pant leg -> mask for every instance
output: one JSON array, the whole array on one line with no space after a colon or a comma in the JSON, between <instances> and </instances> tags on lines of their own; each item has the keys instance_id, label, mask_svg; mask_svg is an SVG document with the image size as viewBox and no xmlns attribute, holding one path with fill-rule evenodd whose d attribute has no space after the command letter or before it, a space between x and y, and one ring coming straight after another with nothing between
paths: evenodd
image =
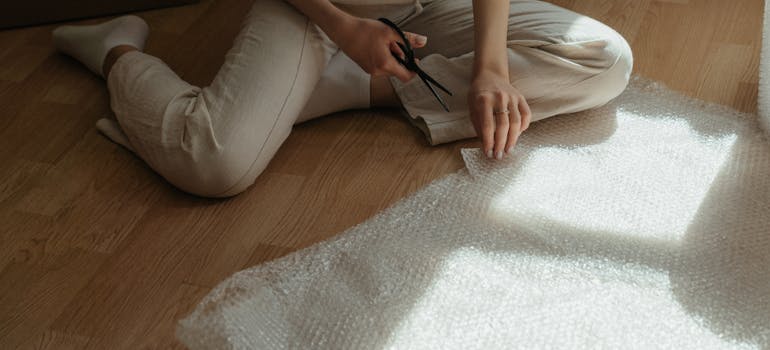
<instances>
[{"instance_id":1,"label":"pant leg","mask_svg":"<svg viewBox=\"0 0 770 350\"><path fill-rule=\"evenodd\" d=\"M421 13L423 9L422 4L420 0L329 0L339 8L355 16L373 19L381 17L387 17L396 24L400 25Z\"/></svg>"},{"instance_id":2,"label":"pant leg","mask_svg":"<svg viewBox=\"0 0 770 350\"><path fill-rule=\"evenodd\" d=\"M183 81L159 59L140 52L127 53L119 58L108 77L112 109L133 150L155 170L172 184L184 191L207 197L225 197L240 193L253 183L288 136L295 121L332 54L337 51L337 47L305 16L282 0L256 0L222 66L210 86L200 88ZM389 10L391 15L408 17L414 8L414 0L349 0L344 2L347 7L364 14L369 10ZM389 7L380 9L378 3Z\"/></svg>"},{"instance_id":3,"label":"pant leg","mask_svg":"<svg viewBox=\"0 0 770 350\"><path fill-rule=\"evenodd\" d=\"M201 196L222 197L239 193L249 186L263 169L289 134L294 120L318 79L327 61L336 48L306 17L282 0L257 0L249 12L222 66L210 86L200 88L183 81L159 59L140 52L126 53L116 62L108 78L112 109L136 153L169 182L183 190Z\"/></svg>"},{"instance_id":4,"label":"pant leg","mask_svg":"<svg viewBox=\"0 0 770 350\"><path fill-rule=\"evenodd\" d=\"M575 112L603 105L621 93L627 85L632 67L632 55L629 45L616 31L593 19L545 2L536 0L511 0L508 33L508 53L510 81L525 97L531 107L534 122L560 114ZM405 84L395 79L390 79L410 118L426 135L433 145L477 136L470 120L466 98L472 74L473 52L473 23L471 0L440 0L436 1L423 1L424 8L421 14L404 23L405 30L428 35L428 45L417 51L418 56L425 55L421 62L421 67L453 92L454 96L446 99L451 111L444 112L419 78Z\"/></svg>"}]
</instances>

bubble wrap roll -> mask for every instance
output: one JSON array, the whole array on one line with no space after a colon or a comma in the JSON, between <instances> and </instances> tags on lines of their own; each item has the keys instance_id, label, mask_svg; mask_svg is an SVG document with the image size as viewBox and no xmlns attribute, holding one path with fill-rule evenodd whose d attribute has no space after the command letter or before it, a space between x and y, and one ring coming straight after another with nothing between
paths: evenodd
<instances>
[{"instance_id":1,"label":"bubble wrap roll","mask_svg":"<svg viewBox=\"0 0 770 350\"><path fill-rule=\"evenodd\" d=\"M757 126L756 117L686 98L649 82L635 79L627 91L612 103L599 109L537 122L522 137L514 156L501 162L489 161L473 148L462 151L467 168L436 181L365 222L332 239L265 264L239 272L216 287L178 327L178 336L190 349L547 349L613 349L770 349L770 149Z\"/></svg>"}]
</instances>

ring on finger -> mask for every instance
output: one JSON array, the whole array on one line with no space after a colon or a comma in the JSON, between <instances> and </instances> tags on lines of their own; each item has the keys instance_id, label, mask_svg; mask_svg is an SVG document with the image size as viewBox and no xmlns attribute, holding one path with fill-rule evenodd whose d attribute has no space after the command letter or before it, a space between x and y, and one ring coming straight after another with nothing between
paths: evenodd
<instances>
[{"instance_id":1,"label":"ring on finger","mask_svg":"<svg viewBox=\"0 0 770 350\"><path fill-rule=\"evenodd\" d=\"M493 113L495 115L508 114L511 112L507 109L503 109L505 110L494 110Z\"/></svg>"}]
</instances>

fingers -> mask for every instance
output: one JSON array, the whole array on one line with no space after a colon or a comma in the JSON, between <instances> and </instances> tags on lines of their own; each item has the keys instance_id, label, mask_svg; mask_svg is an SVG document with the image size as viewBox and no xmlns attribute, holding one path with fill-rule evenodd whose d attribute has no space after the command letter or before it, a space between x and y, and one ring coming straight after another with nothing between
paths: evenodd
<instances>
[{"instance_id":1,"label":"fingers","mask_svg":"<svg viewBox=\"0 0 770 350\"><path fill-rule=\"evenodd\" d=\"M382 24L380 42L383 46L376 44L371 46L374 50L364 57L364 64L360 64L365 71L373 76L394 76L404 83L409 81L417 75L409 70L400 63L394 56L401 58L402 60L407 57L397 43L402 41L400 36L394 31L388 27ZM423 42L423 47L425 40L418 38L421 36L410 32L411 36L406 37L412 42L418 43Z\"/></svg>"},{"instance_id":2,"label":"fingers","mask_svg":"<svg viewBox=\"0 0 770 350\"><path fill-rule=\"evenodd\" d=\"M422 35L409 32L404 32L410 44L413 48L419 48L424 47L427 43L427 37Z\"/></svg>"},{"instance_id":3,"label":"fingers","mask_svg":"<svg viewBox=\"0 0 770 350\"><path fill-rule=\"evenodd\" d=\"M482 144L482 149L485 155L489 158L493 158L495 123L493 112L492 110L493 102L492 98L486 94L476 95L474 103L475 121L474 126L476 129L477 135L481 138Z\"/></svg>"},{"instance_id":4,"label":"fingers","mask_svg":"<svg viewBox=\"0 0 770 350\"><path fill-rule=\"evenodd\" d=\"M532 114L529 106L525 99L522 97L518 105L518 109L521 114L521 128L520 132L523 132L529 128L531 122Z\"/></svg>"},{"instance_id":5,"label":"fingers","mask_svg":"<svg viewBox=\"0 0 770 350\"><path fill-rule=\"evenodd\" d=\"M521 131L521 116L520 107L522 101L511 100L508 105L509 112L509 121L510 127L506 136L506 140L505 153L510 154L518 139L520 135Z\"/></svg>"},{"instance_id":6,"label":"fingers","mask_svg":"<svg viewBox=\"0 0 770 350\"><path fill-rule=\"evenodd\" d=\"M522 132L528 128L532 119L532 114L529 106L524 96L512 85L508 81L508 77L494 73L481 72L473 80L468 95L468 105L471 112L470 117L477 135L481 140L483 153L489 158L495 158L500 161L506 154L510 154L518 141Z\"/></svg>"},{"instance_id":7,"label":"fingers","mask_svg":"<svg viewBox=\"0 0 770 350\"><path fill-rule=\"evenodd\" d=\"M507 154L511 153L525 127L529 125L531 118L531 112L523 97L502 93L488 94L477 95L474 104L474 128L482 143L482 150L487 157L500 160Z\"/></svg>"},{"instance_id":8,"label":"fingers","mask_svg":"<svg viewBox=\"0 0 770 350\"><path fill-rule=\"evenodd\" d=\"M499 160L502 159L511 126L509 116L512 112L508 107L508 101L510 98L504 94L500 94L499 96L496 96L496 107L493 111L493 115L495 119L494 146L494 157Z\"/></svg>"},{"instance_id":9,"label":"fingers","mask_svg":"<svg viewBox=\"0 0 770 350\"><path fill-rule=\"evenodd\" d=\"M413 78L416 74L408 69L402 65L391 55L386 55L386 59L383 64L381 68L382 72L387 75L392 75L396 77L403 82L407 82ZM390 51L403 59L405 58L405 54L398 46L395 42L391 42L389 49Z\"/></svg>"},{"instance_id":10,"label":"fingers","mask_svg":"<svg viewBox=\"0 0 770 350\"><path fill-rule=\"evenodd\" d=\"M405 54L401 48L395 43L397 42L390 42L389 47L390 52L396 55L402 59L405 59Z\"/></svg>"}]
</instances>

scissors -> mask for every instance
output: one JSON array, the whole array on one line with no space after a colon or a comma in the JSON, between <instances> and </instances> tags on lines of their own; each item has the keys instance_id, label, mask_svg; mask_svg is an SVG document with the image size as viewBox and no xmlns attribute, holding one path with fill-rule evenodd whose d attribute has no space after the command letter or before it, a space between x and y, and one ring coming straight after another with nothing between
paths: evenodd
<instances>
[{"instance_id":1,"label":"scissors","mask_svg":"<svg viewBox=\"0 0 770 350\"><path fill-rule=\"evenodd\" d=\"M403 59L395 53L391 53L395 59L409 70L415 72L429 89L444 109L445 111L449 112L449 109L446 104L441 98L431 84L434 85L452 97L452 93L422 70L417 64L413 50L403 31L394 23L386 18L379 18L378 20L386 24L398 33L403 40L403 43L397 42L398 47L403 51L405 58Z\"/></svg>"}]
</instances>

